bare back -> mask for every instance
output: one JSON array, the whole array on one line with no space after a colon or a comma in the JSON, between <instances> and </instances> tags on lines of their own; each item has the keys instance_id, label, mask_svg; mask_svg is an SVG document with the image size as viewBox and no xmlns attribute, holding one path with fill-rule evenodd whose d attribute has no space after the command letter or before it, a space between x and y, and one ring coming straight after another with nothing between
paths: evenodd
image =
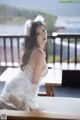
<instances>
[{"instance_id":1,"label":"bare back","mask_svg":"<svg viewBox=\"0 0 80 120\"><path fill-rule=\"evenodd\" d=\"M37 59L39 55L39 54L43 54L44 58L44 61L42 61L44 65L43 68L43 70L46 64L45 57L46 57L45 52L38 48L39 49L34 50L31 55L29 61L29 63L28 63L30 67L32 70L33 72L35 67L36 62L38 62Z\"/></svg>"}]
</instances>

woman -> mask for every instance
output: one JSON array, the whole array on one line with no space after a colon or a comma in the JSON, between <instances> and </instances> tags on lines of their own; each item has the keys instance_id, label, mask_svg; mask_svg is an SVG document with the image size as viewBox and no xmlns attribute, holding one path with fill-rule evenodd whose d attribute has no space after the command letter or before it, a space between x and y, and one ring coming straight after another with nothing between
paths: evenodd
<instances>
[{"instance_id":1,"label":"woman","mask_svg":"<svg viewBox=\"0 0 80 120\"><path fill-rule=\"evenodd\" d=\"M25 25L26 31L25 46L24 50L24 54L22 58L22 61L20 65L18 74L9 82L7 83L6 84L3 90L1 97L1 103L0 108L13 109L20 110L33 111L40 110L40 109L36 101L36 97L38 92L39 87L39 83L42 77L47 74L48 69L47 67L45 57L46 59L46 55L44 51L44 50L47 40L47 33L45 29L44 22L44 18L42 16L38 16L33 22L30 20L27 21Z\"/></svg>"}]
</instances>

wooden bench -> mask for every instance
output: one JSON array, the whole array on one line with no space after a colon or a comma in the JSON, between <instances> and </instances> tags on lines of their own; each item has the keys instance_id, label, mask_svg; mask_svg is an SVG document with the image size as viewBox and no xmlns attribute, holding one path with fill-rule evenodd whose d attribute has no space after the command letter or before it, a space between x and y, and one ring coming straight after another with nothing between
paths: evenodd
<instances>
[{"instance_id":1,"label":"wooden bench","mask_svg":"<svg viewBox=\"0 0 80 120\"><path fill-rule=\"evenodd\" d=\"M6 120L80 120L80 99L78 98L72 98L56 97L41 97L41 96L37 98L37 100L39 104L43 110L44 111L38 112L32 112L20 111L4 110L0 110L0 114L4 113L4 114L6 113L7 114L7 118L9 118Z\"/></svg>"}]
</instances>

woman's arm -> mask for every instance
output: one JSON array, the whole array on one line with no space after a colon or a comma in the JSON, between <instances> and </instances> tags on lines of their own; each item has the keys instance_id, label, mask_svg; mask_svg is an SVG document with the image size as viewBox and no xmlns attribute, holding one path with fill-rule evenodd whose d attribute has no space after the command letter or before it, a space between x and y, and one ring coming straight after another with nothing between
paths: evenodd
<instances>
[{"instance_id":1,"label":"woman's arm","mask_svg":"<svg viewBox=\"0 0 80 120\"><path fill-rule=\"evenodd\" d=\"M33 82L32 87L32 93L30 94L32 94L30 98L31 98L29 102L31 112L32 111L41 111L41 109L37 102L35 97L35 93L38 89L38 85L42 71L42 70L44 66L45 54L39 51L36 58L35 59L35 64L33 72L33 75L32 84Z\"/></svg>"},{"instance_id":2,"label":"woman's arm","mask_svg":"<svg viewBox=\"0 0 80 120\"><path fill-rule=\"evenodd\" d=\"M33 74L33 81L32 79L33 84L37 84L39 81L41 76L42 70L44 66L45 56L45 54L41 52L39 52L37 56L34 69Z\"/></svg>"}]
</instances>

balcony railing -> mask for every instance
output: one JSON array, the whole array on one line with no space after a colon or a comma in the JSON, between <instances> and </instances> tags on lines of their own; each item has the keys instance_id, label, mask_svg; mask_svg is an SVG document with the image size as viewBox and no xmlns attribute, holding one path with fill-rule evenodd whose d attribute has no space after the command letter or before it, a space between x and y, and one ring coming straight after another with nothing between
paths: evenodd
<instances>
[{"instance_id":1,"label":"balcony railing","mask_svg":"<svg viewBox=\"0 0 80 120\"><path fill-rule=\"evenodd\" d=\"M46 56L47 63L53 63L51 64L60 63L62 66L62 63L65 63L69 65L71 63L73 63L75 65L80 63L80 34L67 34L63 33L65 34L53 34L53 36L48 36L48 40L46 48L46 52L47 58ZM14 66L18 65L19 60L23 53L23 45L25 36L16 35L14 36L8 35L4 35L2 36L1 34L0 39L0 65L10 66Z\"/></svg>"}]
</instances>

